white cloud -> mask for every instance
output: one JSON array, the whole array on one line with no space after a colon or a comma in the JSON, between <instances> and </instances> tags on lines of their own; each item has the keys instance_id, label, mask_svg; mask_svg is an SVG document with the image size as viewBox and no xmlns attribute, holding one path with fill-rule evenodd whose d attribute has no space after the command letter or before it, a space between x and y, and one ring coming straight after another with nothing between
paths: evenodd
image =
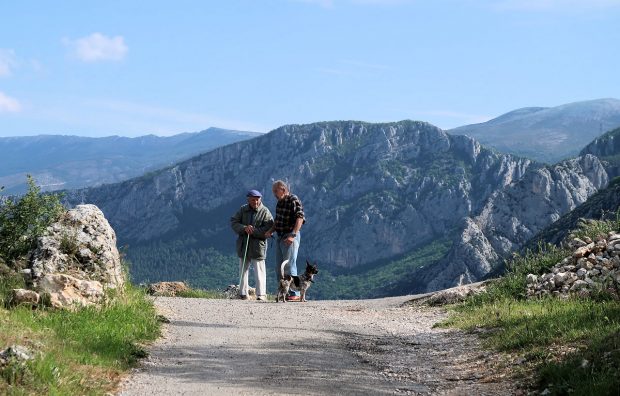
<instances>
[{"instance_id":1,"label":"white cloud","mask_svg":"<svg viewBox=\"0 0 620 396\"><path fill-rule=\"evenodd\" d=\"M74 40L64 39L63 41L71 50L73 55L85 62L112 61L120 61L126 56L128 49L122 36L108 37L100 33L94 33L88 36Z\"/></svg>"},{"instance_id":2,"label":"white cloud","mask_svg":"<svg viewBox=\"0 0 620 396\"><path fill-rule=\"evenodd\" d=\"M18 100L8 96L2 92L0 92L0 113L5 112L17 112L21 111L21 105L19 101Z\"/></svg>"},{"instance_id":3,"label":"white cloud","mask_svg":"<svg viewBox=\"0 0 620 396\"><path fill-rule=\"evenodd\" d=\"M13 50L9 49L0 49L0 77L6 77L12 74L11 70L17 65L17 59Z\"/></svg>"}]
</instances>

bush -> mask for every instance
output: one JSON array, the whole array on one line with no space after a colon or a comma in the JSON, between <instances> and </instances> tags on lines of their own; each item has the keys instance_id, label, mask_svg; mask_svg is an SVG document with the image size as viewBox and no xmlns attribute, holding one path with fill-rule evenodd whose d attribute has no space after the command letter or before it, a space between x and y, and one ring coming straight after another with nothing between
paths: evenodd
<instances>
[{"instance_id":1,"label":"bush","mask_svg":"<svg viewBox=\"0 0 620 396\"><path fill-rule=\"evenodd\" d=\"M17 199L8 199L0 208L0 257L10 266L13 261L26 254L35 247L37 237L41 236L47 227L59 218L64 210L58 195L49 195L41 194L40 188L36 185L34 179L28 174L28 193Z\"/></svg>"}]
</instances>

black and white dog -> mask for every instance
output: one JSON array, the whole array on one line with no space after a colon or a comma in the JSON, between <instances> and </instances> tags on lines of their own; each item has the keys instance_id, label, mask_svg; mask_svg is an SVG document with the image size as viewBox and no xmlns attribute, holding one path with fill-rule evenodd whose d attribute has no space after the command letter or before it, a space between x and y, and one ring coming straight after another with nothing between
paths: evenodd
<instances>
[{"instance_id":1,"label":"black and white dog","mask_svg":"<svg viewBox=\"0 0 620 396\"><path fill-rule=\"evenodd\" d=\"M281 298L282 302L286 302L286 297L291 289L296 291L300 291L301 295L300 301L305 302L307 301L305 297L307 289L309 288L314 281L313 279L314 275L318 274L318 268L316 264L312 264L306 259L306 271L300 276L284 275L284 269L289 260L286 260L282 262L280 269L280 278L278 292L276 299L277 303Z\"/></svg>"}]
</instances>

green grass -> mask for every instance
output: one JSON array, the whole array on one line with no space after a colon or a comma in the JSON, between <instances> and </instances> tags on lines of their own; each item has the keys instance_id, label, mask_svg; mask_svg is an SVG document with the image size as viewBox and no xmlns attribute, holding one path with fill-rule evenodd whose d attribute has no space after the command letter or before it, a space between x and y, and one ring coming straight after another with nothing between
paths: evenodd
<instances>
[{"instance_id":1,"label":"green grass","mask_svg":"<svg viewBox=\"0 0 620 396\"><path fill-rule=\"evenodd\" d=\"M530 252L515 257L508 265L508 274L490 284L486 292L472 297L461 304L453 306L451 316L440 326L455 327L470 331L480 331L487 346L505 354L506 360L515 359L525 362L521 365L511 366L511 371L531 388L540 391L547 389L552 395L620 395L620 301L609 296L596 295L596 299L577 298L561 299L553 298L525 299L526 278L527 273L542 274L572 252L561 248L548 246L537 253ZM572 235L581 237L597 235L620 229L620 222L616 221L585 222Z\"/></svg>"},{"instance_id":2,"label":"green grass","mask_svg":"<svg viewBox=\"0 0 620 396\"><path fill-rule=\"evenodd\" d=\"M496 350L522 356L536 373L536 386L541 390L549 388L552 394L565 394L571 391L575 394L615 394L620 391L620 304L616 301L597 301L582 299L561 300L549 298L538 300L525 300L521 301L505 298L492 303L479 305L467 304L456 307L455 314L442 325L469 330L484 328L495 329L484 336L487 346ZM584 359L589 363L583 368ZM600 391L591 393L594 388Z\"/></svg>"},{"instance_id":3,"label":"green grass","mask_svg":"<svg viewBox=\"0 0 620 396\"><path fill-rule=\"evenodd\" d=\"M177 297L192 298L222 299L226 297L223 292L219 291L199 289L193 288L183 291L177 292L176 295Z\"/></svg>"},{"instance_id":4,"label":"green grass","mask_svg":"<svg viewBox=\"0 0 620 396\"><path fill-rule=\"evenodd\" d=\"M0 349L16 344L25 346L36 353L36 358L23 367L10 366L0 371L0 394L16 395L27 394L50 394L54 395L85 394L104 394L114 389L122 373L135 365L138 359L147 356L143 344L157 338L160 333L160 327L154 307L141 290L129 286L123 294L115 297L102 307L89 307L74 312L63 310L34 310L23 307L8 310L0 307Z\"/></svg>"}]
</instances>

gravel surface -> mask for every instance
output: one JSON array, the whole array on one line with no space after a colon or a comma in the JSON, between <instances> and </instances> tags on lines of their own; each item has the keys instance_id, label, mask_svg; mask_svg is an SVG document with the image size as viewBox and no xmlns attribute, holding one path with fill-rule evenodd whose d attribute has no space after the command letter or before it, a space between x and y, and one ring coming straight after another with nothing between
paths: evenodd
<instances>
[{"instance_id":1,"label":"gravel surface","mask_svg":"<svg viewBox=\"0 0 620 396\"><path fill-rule=\"evenodd\" d=\"M407 305L413 295L370 300L319 301L282 303L234 300L189 299L157 297L155 301L158 308L171 322L165 326L165 335L150 347L150 356L121 384L119 395L370 395L395 394L428 395L508 395L517 393L514 384L490 368L495 356L482 350L476 336L451 329L432 329L433 324L446 317L444 309Z\"/></svg>"}]
</instances>

